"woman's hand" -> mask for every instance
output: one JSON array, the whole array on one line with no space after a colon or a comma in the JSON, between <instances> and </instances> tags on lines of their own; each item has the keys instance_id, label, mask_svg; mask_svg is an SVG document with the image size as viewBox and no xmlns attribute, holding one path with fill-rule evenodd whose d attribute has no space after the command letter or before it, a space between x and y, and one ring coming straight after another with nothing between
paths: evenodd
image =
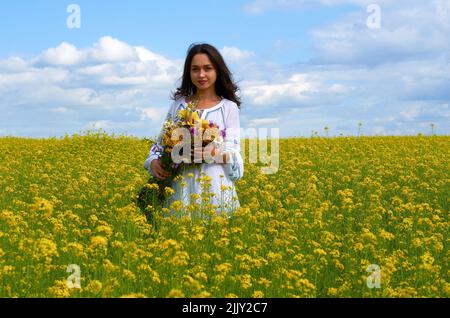
<instances>
[{"instance_id":1,"label":"woman's hand","mask_svg":"<svg viewBox=\"0 0 450 318\"><path fill-rule=\"evenodd\" d=\"M152 170L157 178L161 179L165 179L171 175L168 171L164 170L159 159L154 159L153 161L152 159L151 166Z\"/></svg>"}]
</instances>

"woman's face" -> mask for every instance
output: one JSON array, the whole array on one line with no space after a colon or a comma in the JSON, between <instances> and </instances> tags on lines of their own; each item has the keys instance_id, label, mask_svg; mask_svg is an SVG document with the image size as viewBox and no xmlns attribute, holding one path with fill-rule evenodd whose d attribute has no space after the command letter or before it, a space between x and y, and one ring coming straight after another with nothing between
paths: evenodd
<instances>
[{"instance_id":1,"label":"woman's face","mask_svg":"<svg viewBox=\"0 0 450 318\"><path fill-rule=\"evenodd\" d=\"M198 90L203 91L210 90L208 89L214 88L214 85L217 78L216 70L209 58L207 54L199 53L194 56L191 63L191 67L190 74L192 83L196 86Z\"/></svg>"}]
</instances>

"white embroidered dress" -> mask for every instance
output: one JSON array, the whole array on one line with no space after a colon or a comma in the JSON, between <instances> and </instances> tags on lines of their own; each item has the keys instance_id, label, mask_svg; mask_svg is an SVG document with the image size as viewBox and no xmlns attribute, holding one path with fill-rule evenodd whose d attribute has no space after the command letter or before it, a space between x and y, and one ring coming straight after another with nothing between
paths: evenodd
<instances>
[{"instance_id":1,"label":"white embroidered dress","mask_svg":"<svg viewBox=\"0 0 450 318\"><path fill-rule=\"evenodd\" d=\"M233 182L242 178L244 171L244 167L242 157L240 153L240 130L239 109L236 103L222 97L222 100L215 106L197 111L201 119L212 121L218 125L220 130L226 128L226 135L224 139L224 151L229 153L230 163L202 163L199 170L192 167L187 168L182 172L183 180L175 180L172 184L172 188L176 191L167 201L165 206L169 207L172 202L178 200L183 202L183 207L193 202L190 195L195 193L201 196L202 190L199 179L202 172L211 178L211 186L210 191L215 195L211 198L217 213L226 212L229 216L240 205ZM153 176L154 176L151 166L151 161L160 157L164 149L162 143L162 133L151 147L148 158L144 161L144 168ZM166 121L170 116L174 121L180 109L185 109L187 105L186 98L182 96L172 104L166 117ZM223 191L221 186L225 186L227 190ZM193 178L188 176L191 172L194 176ZM183 181L187 184L183 188L182 184ZM200 199L195 203L201 203Z\"/></svg>"}]
</instances>

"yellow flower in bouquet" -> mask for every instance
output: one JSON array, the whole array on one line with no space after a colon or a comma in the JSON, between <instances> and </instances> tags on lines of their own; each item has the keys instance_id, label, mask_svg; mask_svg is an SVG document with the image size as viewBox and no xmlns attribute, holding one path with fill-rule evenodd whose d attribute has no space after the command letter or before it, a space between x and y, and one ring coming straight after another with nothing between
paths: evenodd
<instances>
[{"instance_id":1,"label":"yellow flower in bouquet","mask_svg":"<svg viewBox=\"0 0 450 318\"><path fill-rule=\"evenodd\" d=\"M201 122L203 130L204 129L205 130L212 127L210 127L210 122L206 120L202 120Z\"/></svg>"},{"instance_id":2,"label":"yellow flower in bouquet","mask_svg":"<svg viewBox=\"0 0 450 318\"><path fill-rule=\"evenodd\" d=\"M201 120L198 115L198 113L194 111L195 107L194 103L190 102L192 103L189 103L186 109L183 109L178 112L178 116L181 120L183 125L192 126L196 125L196 123L201 122Z\"/></svg>"}]
</instances>

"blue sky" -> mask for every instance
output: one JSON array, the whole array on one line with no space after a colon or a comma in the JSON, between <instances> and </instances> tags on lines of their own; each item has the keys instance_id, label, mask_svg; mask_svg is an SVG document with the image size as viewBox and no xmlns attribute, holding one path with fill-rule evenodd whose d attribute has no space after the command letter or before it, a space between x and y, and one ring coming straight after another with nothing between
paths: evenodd
<instances>
[{"instance_id":1,"label":"blue sky","mask_svg":"<svg viewBox=\"0 0 450 318\"><path fill-rule=\"evenodd\" d=\"M131 44L142 45L169 58L181 58L190 43L200 41L210 42L219 47L232 44L243 49L254 51L279 61L293 62L310 58L309 38L306 33L312 28L324 25L352 9L354 5L345 5L324 9L319 6L300 11L282 10L249 15L244 6L250 2L240 0L228 1L224 0L198 1L152 1L132 0L127 2L98 0L94 1L40 1L38 6L25 1L3 4L0 15L2 24L0 50L0 56L4 57L17 54L37 54L64 41L83 47L90 46L102 36L109 35ZM67 16L66 9L69 3L79 4L81 11L81 28L76 30L67 28L66 23ZM273 46L278 40L290 43L291 49L274 51Z\"/></svg>"},{"instance_id":2,"label":"blue sky","mask_svg":"<svg viewBox=\"0 0 450 318\"><path fill-rule=\"evenodd\" d=\"M242 101L241 128L279 128L281 136L309 136L313 130L323 135L325 126L330 127L330 136L356 134L359 121L364 135L407 135L431 132L430 123L434 123L437 134L449 134L450 64L450 4L448 0L421 1L379 0L380 28L370 28L367 22L372 13L366 10L373 1L357 0L299 0L136 1L40 1L39 5L26 1L2 2L0 17L0 135L39 137L61 136L95 128L142 137L157 134L171 102L168 97L178 83L187 47L194 42L209 42L221 51L240 85ZM68 29L66 22L68 17L67 6L72 3L79 5L81 12L81 29Z\"/></svg>"}]
</instances>

